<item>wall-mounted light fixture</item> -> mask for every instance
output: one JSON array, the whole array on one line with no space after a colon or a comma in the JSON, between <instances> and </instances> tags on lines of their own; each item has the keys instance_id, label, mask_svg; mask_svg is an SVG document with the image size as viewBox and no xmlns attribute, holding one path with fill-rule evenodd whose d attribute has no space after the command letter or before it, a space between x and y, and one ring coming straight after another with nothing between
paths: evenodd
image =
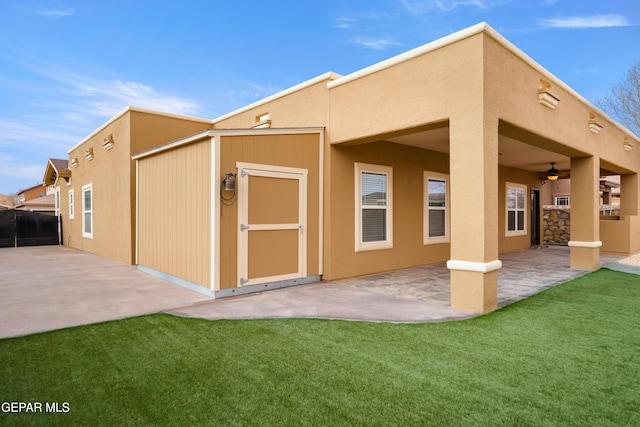
<instances>
[{"instance_id":1,"label":"wall-mounted light fixture","mask_svg":"<svg viewBox=\"0 0 640 427\"><path fill-rule=\"evenodd\" d=\"M547 179L553 181L557 180L559 176L559 172L556 168L555 170L555 162L550 162L552 168L547 171Z\"/></svg>"},{"instance_id":2,"label":"wall-mounted light fixture","mask_svg":"<svg viewBox=\"0 0 640 427\"><path fill-rule=\"evenodd\" d=\"M631 151L631 150L634 146L632 142L632 141L629 140L628 136L625 136L623 142L623 147L625 151Z\"/></svg>"},{"instance_id":3,"label":"wall-mounted light fixture","mask_svg":"<svg viewBox=\"0 0 640 427\"><path fill-rule=\"evenodd\" d=\"M89 161L93 160L94 155L93 150L93 148L89 148L89 149L85 151L85 156Z\"/></svg>"},{"instance_id":4,"label":"wall-mounted light fixture","mask_svg":"<svg viewBox=\"0 0 640 427\"><path fill-rule=\"evenodd\" d=\"M236 178L237 174L234 172L229 172L224 174L224 177L221 182L220 191L220 198L224 203L229 205L233 204L233 199L235 198L236 190ZM233 191L233 194L229 197L223 197L223 191Z\"/></svg>"},{"instance_id":5,"label":"wall-mounted light fixture","mask_svg":"<svg viewBox=\"0 0 640 427\"><path fill-rule=\"evenodd\" d=\"M225 174L223 179L224 189L226 191L235 191L236 187L236 173L232 172L230 172Z\"/></svg>"},{"instance_id":6,"label":"wall-mounted light fixture","mask_svg":"<svg viewBox=\"0 0 640 427\"><path fill-rule=\"evenodd\" d=\"M558 96L551 92L551 85L548 81L540 80L539 89L538 88L539 103L544 106L552 110L556 108L560 100Z\"/></svg>"},{"instance_id":7,"label":"wall-mounted light fixture","mask_svg":"<svg viewBox=\"0 0 640 427\"><path fill-rule=\"evenodd\" d=\"M602 130L603 126L599 123L598 124L598 119L595 113L591 112L589 114L589 122L588 126L590 131L595 134L597 134Z\"/></svg>"},{"instance_id":8,"label":"wall-mounted light fixture","mask_svg":"<svg viewBox=\"0 0 640 427\"><path fill-rule=\"evenodd\" d=\"M114 145L114 141L113 134L109 134L107 138L105 138L103 144L103 148L108 151L108 150L112 149Z\"/></svg>"}]
</instances>

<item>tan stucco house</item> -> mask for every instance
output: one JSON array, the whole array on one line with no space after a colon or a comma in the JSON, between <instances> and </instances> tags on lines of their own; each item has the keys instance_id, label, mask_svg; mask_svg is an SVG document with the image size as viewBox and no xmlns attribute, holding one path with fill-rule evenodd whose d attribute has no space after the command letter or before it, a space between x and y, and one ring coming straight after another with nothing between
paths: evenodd
<instances>
[{"instance_id":1,"label":"tan stucco house","mask_svg":"<svg viewBox=\"0 0 640 427\"><path fill-rule=\"evenodd\" d=\"M67 245L137 265L143 270L215 297L274 288L321 279L333 280L445 261L450 271L451 305L484 313L497 308L497 281L501 266L500 253L525 249L540 243L540 177L553 161L558 169L570 172L572 217L570 268L586 270L598 269L600 252L628 254L640 251L638 139L488 26L480 24L343 77L330 72L211 121L128 108L69 151L71 184L59 193ZM600 221L598 209L600 176L619 175L623 197L620 220Z\"/></svg>"}]
</instances>

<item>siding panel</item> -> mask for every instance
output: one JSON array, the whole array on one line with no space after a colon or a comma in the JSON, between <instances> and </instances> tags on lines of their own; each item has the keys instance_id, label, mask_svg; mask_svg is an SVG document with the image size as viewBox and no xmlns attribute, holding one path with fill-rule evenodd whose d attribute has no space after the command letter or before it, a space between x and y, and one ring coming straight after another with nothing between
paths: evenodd
<instances>
[{"instance_id":1,"label":"siding panel","mask_svg":"<svg viewBox=\"0 0 640 427\"><path fill-rule=\"evenodd\" d=\"M208 288L210 287L210 257L211 179L210 170L211 146L209 138L156 156L141 159L139 168L140 172L139 243L139 264Z\"/></svg>"}]
</instances>

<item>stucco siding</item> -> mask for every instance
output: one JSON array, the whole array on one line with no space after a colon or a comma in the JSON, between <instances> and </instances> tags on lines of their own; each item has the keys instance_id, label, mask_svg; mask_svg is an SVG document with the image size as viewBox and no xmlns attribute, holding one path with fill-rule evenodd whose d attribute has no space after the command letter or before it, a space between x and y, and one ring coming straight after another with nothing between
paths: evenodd
<instances>
[{"instance_id":1,"label":"stucco siding","mask_svg":"<svg viewBox=\"0 0 640 427\"><path fill-rule=\"evenodd\" d=\"M373 73L343 84L337 84L330 88L331 103L329 137L332 144L349 142L403 129L413 128L431 123L444 121L457 114L470 110L475 114L479 112L482 106L482 35L476 35L469 38Z\"/></svg>"},{"instance_id":2,"label":"stucco siding","mask_svg":"<svg viewBox=\"0 0 640 427\"><path fill-rule=\"evenodd\" d=\"M71 176L71 186L61 185L61 212L63 216L63 231L66 244L71 247L90 252L131 265L133 259L132 240L132 214L134 207L130 194L131 183L130 136L130 114L125 114L103 128L69 153ZM83 237L83 205L82 188L90 183L92 187L92 198L93 238ZM74 219L69 219L68 189L74 189ZM109 135L113 135L114 145L110 150L103 149L103 142ZM87 157L88 151L92 153L92 160ZM76 159L78 166L73 166Z\"/></svg>"},{"instance_id":3,"label":"stucco siding","mask_svg":"<svg viewBox=\"0 0 640 427\"><path fill-rule=\"evenodd\" d=\"M325 86L331 78L327 79L289 94L229 116L215 122L215 129L222 129L251 128L259 123L259 117L265 114L269 114L270 127L274 128L301 127L321 127L326 126L328 119L328 112L329 94Z\"/></svg>"},{"instance_id":4,"label":"stucco siding","mask_svg":"<svg viewBox=\"0 0 640 427\"><path fill-rule=\"evenodd\" d=\"M325 278L332 280L445 261L449 259L449 243L423 245L423 182L424 170L448 174L448 155L389 142L381 141L373 143L349 147L331 147L331 178L330 182L331 202L326 211L331 218L330 245L331 258L326 258L327 266ZM354 247L355 231L354 166L355 162L393 167L393 248L387 249L356 252Z\"/></svg>"}]
</instances>

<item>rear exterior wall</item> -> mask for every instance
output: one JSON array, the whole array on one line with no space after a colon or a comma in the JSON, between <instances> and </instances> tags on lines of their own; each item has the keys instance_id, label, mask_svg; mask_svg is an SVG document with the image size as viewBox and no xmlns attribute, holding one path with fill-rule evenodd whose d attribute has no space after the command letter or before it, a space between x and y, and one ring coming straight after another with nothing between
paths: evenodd
<instances>
[{"instance_id":1,"label":"rear exterior wall","mask_svg":"<svg viewBox=\"0 0 640 427\"><path fill-rule=\"evenodd\" d=\"M136 192L135 165L131 158L132 155L143 151L178 139L211 128L211 123L202 120L175 117L130 109L98 130L80 145L75 147L69 154L71 181L69 186L60 184L61 204L61 213L63 217L63 237L65 245L129 264L135 263L135 196ZM82 187L91 184L93 195L93 238L83 237L82 228L83 215L82 202ZM69 190L73 190L74 198L74 207L73 218L69 216ZM114 145L110 150L103 149L103 143L109 135L113 135ZM94 159L90 160L84 154L92 149ZM78 166L74 168L70 162L77 157Z\"/></svg>"}]
</instances>

